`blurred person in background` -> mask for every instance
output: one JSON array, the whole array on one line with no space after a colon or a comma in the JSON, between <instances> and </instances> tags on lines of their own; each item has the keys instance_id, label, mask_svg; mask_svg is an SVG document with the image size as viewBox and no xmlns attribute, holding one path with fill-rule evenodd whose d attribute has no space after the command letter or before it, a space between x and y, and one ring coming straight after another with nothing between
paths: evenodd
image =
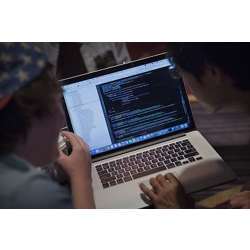
<instances>
[{"instance_id":1,"label":"blurred person in background","mask_svg":"<svg viewBox=\"0 0 250 250\"><path fill-rule=\"evenodd\" d=\"M177 72L185 84L190 86L195 96L206 106L211 110L215 112L225 108L235 108L250 114L250 43L168 43L169 53L176 67ZM172 173L165 176L159 175L155 178L150 179L151 188L144 185L140 184L141 189L151 201L156 208L189 208L194 206L180 183ZM250 191L244 191L237 194L231 198L230 202L231 208L250 208Z\"/></svg>"}]
</instances>

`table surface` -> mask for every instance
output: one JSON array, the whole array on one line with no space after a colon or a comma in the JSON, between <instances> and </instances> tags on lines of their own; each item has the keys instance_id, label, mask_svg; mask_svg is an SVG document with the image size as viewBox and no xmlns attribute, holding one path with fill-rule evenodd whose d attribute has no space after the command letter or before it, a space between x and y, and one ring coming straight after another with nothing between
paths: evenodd
<instances>
[{"instance_id":1,"label":"table surface","mask_svg":"<svg viewBox=\"0 0 250 250\"><path fill-rule=\"evenodd\" d=\"M234 187L236 185L244 184L250 181L250 116L242 112L235 110L222 111L218 113L210 113L199 103L196 102L191 104L192 111L197 128L211 144L226 162L234 171L238 177L235 181L197 192L192 195L196 202L208 197L220 191Z\"/></svg>"}]
</instances>

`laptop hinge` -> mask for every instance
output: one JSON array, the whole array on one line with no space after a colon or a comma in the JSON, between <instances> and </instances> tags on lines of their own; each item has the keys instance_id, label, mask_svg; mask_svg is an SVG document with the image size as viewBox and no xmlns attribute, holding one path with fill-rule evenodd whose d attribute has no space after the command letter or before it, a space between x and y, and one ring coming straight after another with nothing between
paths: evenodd
<instances>
[{"instance_id":1,"label":"laptop hinge","mask_svg":"<svg viewBox=\"0 0 250 250\"><path fill-rule=\"evenodd\" d=\"M138 145L135 146L127 149L121 150L117 152L109 153L109 154L98 157L93 158L92 161L95 162L109 158L121 155L127 153L132 152L136 150L148 147L154 145L164 142L173 140L174 139L180 138L186 136L186 133L182 133L182 134L175 135L167 137L168 138L163 138L156 140L155 140L152 142L150 142Z\"/></svg>"}]
</instances>

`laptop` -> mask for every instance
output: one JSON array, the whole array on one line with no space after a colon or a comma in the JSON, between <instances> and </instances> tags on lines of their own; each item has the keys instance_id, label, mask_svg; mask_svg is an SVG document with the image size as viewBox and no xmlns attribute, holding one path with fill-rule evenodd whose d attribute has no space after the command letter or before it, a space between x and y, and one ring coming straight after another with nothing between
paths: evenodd
<instances>
[{"instance_id":1,"label":"laptop","mask_svg":"<svg viewBox=\"0 0 250 250\"><path fill-rule=\"evenodd\" d=\"M188 194L202 189L233 180L236 176L233 172L196 128L194 122L183 82L175 77L173 73L175 67L166 53L154 56L98 71L61 80L63 91L63 101L69 130L80 136L89 146L93 161L92 172L94 195L97 208L141 208L147 206L142 197L139 183L144 183L149 186L149 179L159 174L173 173L183 185Z\"/></svg>"}]
</instances>

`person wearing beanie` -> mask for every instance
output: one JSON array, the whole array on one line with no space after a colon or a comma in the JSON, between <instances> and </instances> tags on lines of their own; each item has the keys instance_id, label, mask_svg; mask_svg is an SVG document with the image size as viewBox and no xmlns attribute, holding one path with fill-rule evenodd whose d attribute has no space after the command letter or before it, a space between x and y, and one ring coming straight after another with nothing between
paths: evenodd
<instances>
[{"instance_id":1,"label":"person wearing beanie","mask_svg":"<svg viewBox=\"0 0 250 250\"><path fill-rule=\"evenodd\" d=\"M60 130L64 125L65 120L64 113L61 103L61 89L53 73L53 66L49 63L47 58L39 46L34 43L0 43L0 208L95 208L91 178L91 159L87 145L77 136L69 132L63 132L63 136L67 138L72 147L72 151L70 155L66 155L58 149L58 138ZM70 188L61 185L50 177L46 172L42 171L39 167L44 165L57 163L69 177Z\"/></svg>"}]
</instances>

